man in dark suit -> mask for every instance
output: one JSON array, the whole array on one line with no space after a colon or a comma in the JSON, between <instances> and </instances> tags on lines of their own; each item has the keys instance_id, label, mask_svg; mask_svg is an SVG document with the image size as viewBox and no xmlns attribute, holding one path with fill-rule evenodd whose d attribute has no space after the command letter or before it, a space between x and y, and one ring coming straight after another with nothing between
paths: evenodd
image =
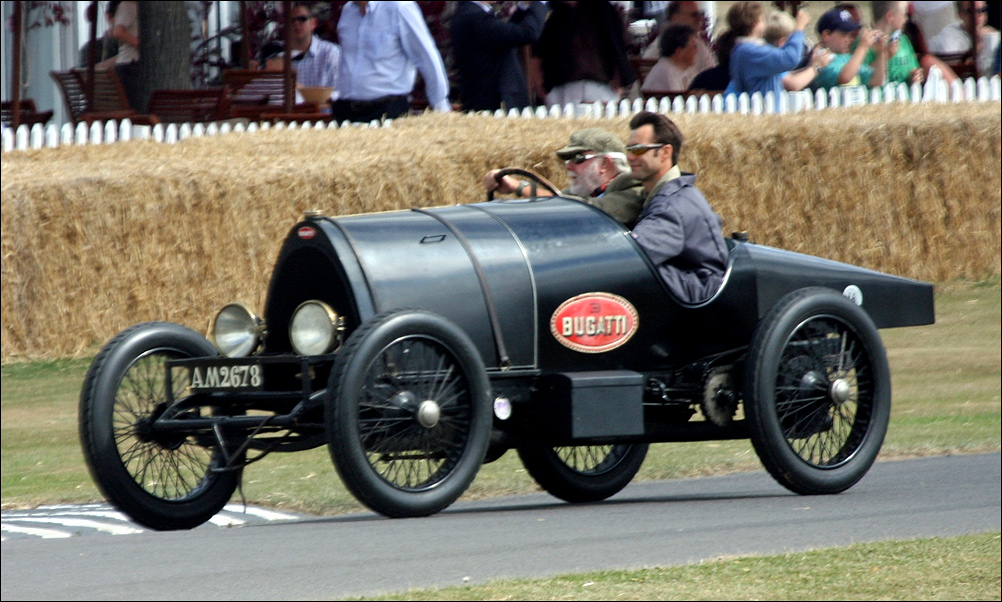
<instances>
[{"instance_id":1,"label":"man in dark suit","mask_svg":"<svg viewBox=\"0 0 1002 602\"><path fill-rule=\"evenodd\" d=\"M463 110L470 111L522 108L531 105L523 69L516 52L516 48L535 42L541 34L548 9L542 2L517 2L517 8L507 21L493 14L493 2L465 1L459 3L452 18L450 32L454 62L457 69Z\"/></svg>"}]
</instances>

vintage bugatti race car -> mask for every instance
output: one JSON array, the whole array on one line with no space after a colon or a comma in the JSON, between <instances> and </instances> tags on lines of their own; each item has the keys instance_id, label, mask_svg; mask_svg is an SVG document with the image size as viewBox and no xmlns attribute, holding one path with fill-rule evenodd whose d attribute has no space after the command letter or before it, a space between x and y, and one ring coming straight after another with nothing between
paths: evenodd
<instances>
[{"instance_id":1,"label":"vintage bugatti race car","mask_svg":"<svg viewBox=\"0 0 1002 602\"><path fill-rule=\"evenodd\" d=\"M727 239L730 254L724 283L710 300L686 305L673 298L628 230L600 210L572 199L545 197L340 217L309 213L291 229L277 258L262 319L240 304L226 305L215 318L209 339L181 325L164 322L141 323L118 334L101 350L89 369L80 398L80 435L90 472L107 499L137 522L155 529L192 529L222 509L238 486L244 467L268 452L291 452L325 445L347 488L370 509L390 517L426 516L444 509L463 494L481 466L513 448L541 488L568 502L600 501L622 490L638 472L650 443L748 438L771 476L800 495L844 492L866 474L882 445L890 415L891 377L878 329L933 323L932 285L757 244L737 235Z\"/></svg>"}]
</instances>

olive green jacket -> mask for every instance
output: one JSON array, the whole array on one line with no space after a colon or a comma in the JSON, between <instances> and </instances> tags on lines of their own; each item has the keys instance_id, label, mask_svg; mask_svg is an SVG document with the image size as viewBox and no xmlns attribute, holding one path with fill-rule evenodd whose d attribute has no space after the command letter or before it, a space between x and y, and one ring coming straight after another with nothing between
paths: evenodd
<instances>
[{"instance_id":1,"label":"olive green jacket","mask_svg":"<svg viewBox=\"0 0 1002 602\"><path fill-rule=\"evenodd\" d=\"M585 198L570 194L567 190L561 192L562 196L581 199L591 205L601 209L631 229L636 224L646 199L646 192L640 182L632 178L630 173L622 173L611 181L604 192L598 196Z\"/></svg>"}]
</instances>

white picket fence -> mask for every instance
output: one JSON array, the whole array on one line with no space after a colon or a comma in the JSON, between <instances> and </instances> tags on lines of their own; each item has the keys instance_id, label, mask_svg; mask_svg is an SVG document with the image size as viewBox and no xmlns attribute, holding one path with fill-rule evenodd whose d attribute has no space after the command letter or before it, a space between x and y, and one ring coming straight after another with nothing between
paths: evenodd
<instances>
[{"instance_id":1,"label":"white picket fence","mask_svg":"<svg viewBox=\"0 0 1002 602\"><path fill-rule=\"evenodd\" d=\"M735 96L709 95L670 98L626 99L616 102L529 108L493 113L496 118L609 118L633 114L645 110L663 113L742 114L746 115L781 114L870 104L946 102L989 102L1002 100L1002 79L998 76L953 82L949 87L934 70L925 85L888 84L882 88L846 87L814 92L806 91L781 93L778 105L773 93ZM73 128L73 124L21 126L15 132L8 128L2 130L3 151L50 148L68 145L106 144L133 139L147 139L163 143L172 144L187 138L276 129L326 129L342 127L387 127L392 121L356 124L329 122L282 124L232 122L135 126L127 118L120 121L94 122L89 126L82 123Z\"/></svg>"}]
</instances>

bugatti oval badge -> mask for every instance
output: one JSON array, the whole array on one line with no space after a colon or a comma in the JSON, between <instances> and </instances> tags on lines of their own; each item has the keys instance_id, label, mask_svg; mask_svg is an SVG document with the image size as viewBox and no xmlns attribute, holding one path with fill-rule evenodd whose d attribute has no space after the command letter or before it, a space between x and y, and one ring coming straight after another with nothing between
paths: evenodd
<instances>
[{"instance_id":1,"label":"bugatti oval badge","mask_svg":"<svg viewBox=\"0 0 1002 602\"><path fill-rule=\"evenodd\" d=\"M303 226L298 229L297 233L300 238L304 240L309 240L313 238L316 234L316 230L312 227L307 226Z\"/></svg>"},{"instance_id":2,"label":"bugatti oval badge","mask_svg":"<svg viewBox=\"0 0 1002 602\"><path fill-rule=\"evenodd\" d=\"M552 315L550 322L551 333L561 344L573 350L585 353L601 353L615 349L623 345L637 332L639 324L638 313L631 303L624 298L613 294L600 292L592 292L576 296L563 302Z\"/></svg>"}]
</instances>

